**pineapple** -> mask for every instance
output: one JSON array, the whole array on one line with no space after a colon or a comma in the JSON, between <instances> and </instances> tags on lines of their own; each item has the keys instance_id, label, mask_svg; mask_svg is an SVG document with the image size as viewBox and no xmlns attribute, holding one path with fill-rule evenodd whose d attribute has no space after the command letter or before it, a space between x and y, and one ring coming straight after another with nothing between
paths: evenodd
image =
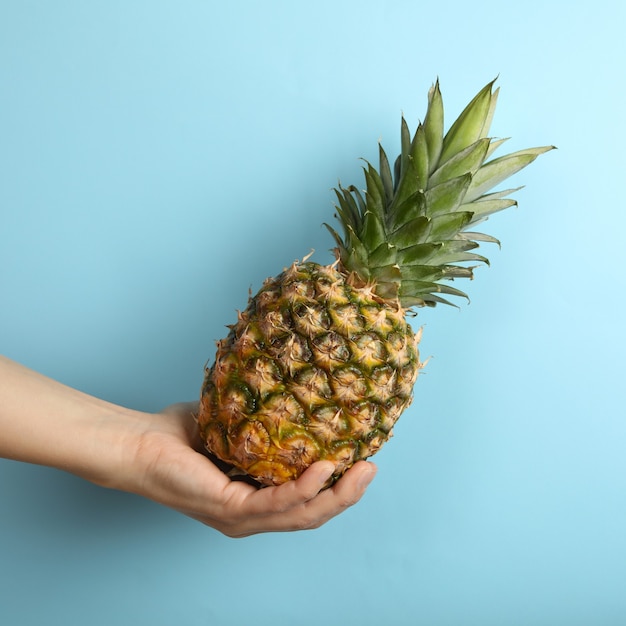
<instances>
[{"instance_id":1,"label":"pineapple","mask_svg":"<svg viewBox=\"0 0 626 626\"><path fill-rule=\"evenodd\" d=\"M383 148L379 145L379 169L366 162L364 193L353 186L336 188L336 214L343 234L326 224L336 243L334 264L325 266L303 259L266 281L231 327L227 337L218 342L214 364L206 369L197 421L202 438L210 454L262 485L277 485L296 478L317 460L330 460L335 464L334 481L357 460L372 456L391 435L395 422L412 401L412 390L421 368L418 346L422 330L414 332L405 318L417 307L451 304L447 298L467 295L449 283L457 278L473 278L473 264L489 261L474 251L482 242L498 243L494 237L469 230L493 213L517 204L507 196L518 190L489 191L553 146L526 149L490 160L492 153L505 141L488 137L499 90L489 83L476 95L444 135L443 104L438 82L429 90L427 114L412 137L404 117L401 122L401 152L392 169Z\"/></svg>"}]
</instances>

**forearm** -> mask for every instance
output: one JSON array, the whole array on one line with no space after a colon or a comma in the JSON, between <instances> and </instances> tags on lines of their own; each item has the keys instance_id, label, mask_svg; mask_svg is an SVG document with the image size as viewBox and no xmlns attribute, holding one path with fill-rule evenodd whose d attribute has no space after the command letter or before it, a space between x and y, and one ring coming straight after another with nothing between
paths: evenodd
<instances>
[{"instance_id":1,"label":"forearm","mask_svg":"<svg viewBox=\"0 0 626 626\"><path fill-rule=\"evenodd\" d=\"M334 465L327 460L313 464L298 480L259 490L243 482L232 481L201 453L194 418L197 403L180 403L155 414L129 410L90 396L45 377L0 356L0 457L49 466L68 471L101 485L136 493L182 512L235 538L261 532L315 528L358 501L375 473L375 466L360 460L334 486L319 493L334 471Z\"/></svg>"},{"instance_id":2,"label":"forearm","mask_svg":"<svg viewBox=\"0 0 626 626\"><path fill-rule=\"evenodd\" d=\"M121 471L127 459L134 426L137 422L137 413L93 397L61 384L0 356L0 456L16 460L49 466L71 472L100 484L108 484L111 477Z\"/></svg>"}]
</instances>

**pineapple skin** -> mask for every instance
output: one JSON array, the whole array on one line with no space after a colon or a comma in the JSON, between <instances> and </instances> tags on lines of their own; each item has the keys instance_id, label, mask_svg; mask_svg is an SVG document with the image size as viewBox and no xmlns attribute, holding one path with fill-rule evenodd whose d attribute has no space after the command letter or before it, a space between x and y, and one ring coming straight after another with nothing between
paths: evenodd
<instances>
[{"instance_id":1,"label":"pineapple skin","mask_svg":"<svg viewBox=\"0 0 626 626\"><path fill-rule=\"evenodd\" d=\"M386 300L376 294L372 285L361 284L332 265L325 266L310 262L297 262L276 277L267 279L258 293L252 297L225 339L218 341L214 365L206 369L197 419L201 436L209 452L263 485L278 485L297 478L311 464L322 459L336 463L330 485L356 461L374 455L391 435L394 423L412 401L412 390L421 367L418 348L421 332L414 333L398 300Z\"/></svg>"}]
</instances>

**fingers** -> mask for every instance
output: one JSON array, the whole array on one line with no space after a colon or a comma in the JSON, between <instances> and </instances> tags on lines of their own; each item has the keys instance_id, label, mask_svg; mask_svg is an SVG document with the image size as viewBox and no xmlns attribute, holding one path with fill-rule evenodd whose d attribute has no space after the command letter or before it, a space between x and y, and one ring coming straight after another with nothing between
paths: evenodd
<instances>
[{"instance_id":1,"label":"fingers","mask_svg":"<svg viewBox=\"0 0 626 626\"><path fill-rule=\"evenodd\" d=\"M322 461L311 465L296 481L290 481L276 488L267 491L267 495L271 496L271 510L277 513L281 513L298 506L302 505L317 496L323 487L330 478L335 468L333 463L329 461ZM266 502L259 502L258 506L266 506ZM261 509L263 513L268 509ZM266 493L260 492L263 496Z\"/></svg>"},{"instance_id":2,"label":"fingers","mask_svg":"<svg viewBox=\"0 0 626 626\"><path fill-rule=\"evenodd\" d=\"M347 507L357 503L361 498L377 473L377 467L372 462L360 461L347 472L341 480L337 482L331 490L337 500L345 502Z\"/></svg>"},{"instance_id":3,"label":"fingers","mask_svg":"<svg viewBox=\"0 0 626 626\"><path fill-rule=\"evenodd\" d=\"M169 406L163 413L149 415L148 425L143 427L137 441L132 445L131 471L124 473L135 478L120 488L137 493L182 512L234 538L263 532L300 530L318 527L357 502L376 473L376 468L371 462L359 461L331 488L322 490L334 472L335 466L331 461L321 461L312 465L298 479L279 486L259 489L243 482L232 481L206 456L195 451L196 427L193 417L194 403Z\"/></svg>"},{"instance_id":4,"label":"fingers","mask_svg":"<svg viewBox=\"0 0 626 626\"><path fill-rule=\"evenodd\" d=\"M245 512L244 518L227 530L219 529L233 537L240 537L263 532L291 531L317 528L359 501L376 474L376 466L369 462L361 461L354 465L333 487L319 492L334 470L332 463L320 462L313 465L297 480L289 482L277 487L271 487L250 493L241 507L241 512Z\"/></svg>"}]
</instances>

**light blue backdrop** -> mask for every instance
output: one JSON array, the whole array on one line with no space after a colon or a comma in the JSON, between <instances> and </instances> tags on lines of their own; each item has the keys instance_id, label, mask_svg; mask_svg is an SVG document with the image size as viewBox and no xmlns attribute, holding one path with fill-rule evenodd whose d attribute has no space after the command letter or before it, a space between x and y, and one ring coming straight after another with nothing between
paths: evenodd
<instances>
[{"instance_id":1,"label":"light blue backdrop","mask_svg":"<svg viewBox=\"0 0 626 626\"><path fill-rule=\"evenodd\" d=\"M376 159L378 138L395 153L401 111L413 127L425 110L427 89L438 75L450 117L496 74L502 88L493 133L512 137L508 150L551 143L560 147L517 176L519 208L491 219L490 231L504 243L469 287L472 305L419 313L424 328L423 353L434 356L417 385L415 402L398 423L395 437L376 458L380 473L360 504L316 532L232 540L146 500L102 489L50 469L0 462L0 622L8 626L263 625L609 625L626 623L626 427L624 403L624 215L625 6L623 2L459 2L290 0L47 2L4 0L0 6L0 351L69 385L146 411L198 395L204 365L250 288L315 247L317 260L327 261L332 243L320 222L332 219L332 188L338 181L361 184L359 156Z\"/></svg>"}]
</instances>

